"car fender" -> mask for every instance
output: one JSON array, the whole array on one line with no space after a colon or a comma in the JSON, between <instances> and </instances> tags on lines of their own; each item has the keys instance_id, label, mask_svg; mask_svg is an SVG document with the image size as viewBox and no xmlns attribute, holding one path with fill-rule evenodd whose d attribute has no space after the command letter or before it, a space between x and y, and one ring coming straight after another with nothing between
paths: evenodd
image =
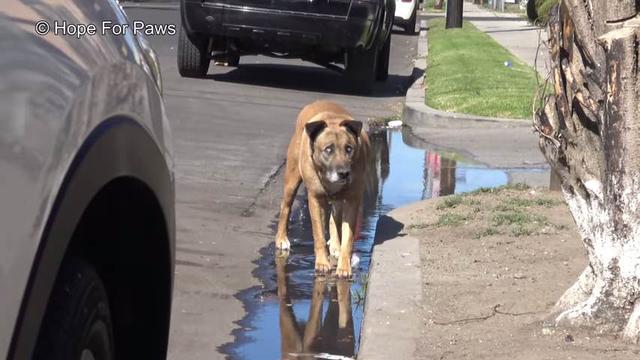
<instances>
[{"instance_id":1,"label":"car fender","mask_svg":"<svg viewBox=\"0 0 640 360\"><path fill-rule=\"evenodd\" d=\"M124 176L133 177L145 183L154 193L162 209L166 222L168 238L170 239L168 265L173 273L174 261L174 216L173 209L174 193L173 180L163 154L147 131L137 122L125 117L114 117L103 122L91 132L82 145L73 160L65 176L46 224L32 268L16 325L8 359L27 359L31 357L55 278L75 229L90 201L105 185L116 178Z\"/></svg>"},{"instance_id":2,"label":"car fender","mask_svg":"<svg viewBox=\"0 0 640 360\"><path fill-rule=\"evenodd\" d=\"M35 35L33 24L43 21L50 25L62 19L72 24L91 24L109 20L112 24L127 24L126 15L115 2L97 2L82 0L71 0L57 6L43 4L39 11L29 11L32 5L18 0L10 0L0 13L8 16L0 17L0 33L6 34L2 49L0 75L4 91L0 101L4 113L0 122L0 171L3 182L0 198L5 206L1 221L3 250L0 254L0 292L2 296L0 335L0 358L5 358L15 342L29 294L25 289L33 287L33 275L38 269L45 240L59 209L63 188L67 197L76 186L65 187L84 155L78 150L87 151L87 141L94 138L97 131L111 133L105 129L118 128L113 121L135 122L138 130L153 141L164 166L170 170L173 166L170 132L155 74L135 35L131 31L123 35L85 36L81 40L73 36ZM125 156L115 152L116 160L106 156L103 161L131 161ZM126 167L110 176L126 175Z\"/></svg>"}]
</instances>

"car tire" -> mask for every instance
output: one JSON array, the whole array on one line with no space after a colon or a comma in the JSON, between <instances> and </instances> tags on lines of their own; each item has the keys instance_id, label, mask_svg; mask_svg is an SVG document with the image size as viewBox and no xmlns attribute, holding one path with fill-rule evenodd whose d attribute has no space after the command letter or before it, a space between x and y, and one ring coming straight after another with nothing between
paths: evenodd
<instances>
[{"instance_id":1,"label":"car tire","mask_svg":"<svg viewBox=\"0 0 640 360\"><path fill-rule=\"evenodd\" d=\"M390 32L382 48L379 53L377 62L376 79L378 81L386 81L388 77L390 56L391 33Z\"/></svg>"},{"instance_id":2,"label":"car tire","mask_svg":"<svg viewBox=\"0 0 640 360\"><path fill-rule=\"evenodd\" d=\"M228 55L227 56L227 65L230 66L236 67L239 65L240 57L239 55L235 54L230 54Z\"/></svg>"},{"instance_id":3,"label":"car tire","mask_svg":"<svg viewBox=\"0 0 640 360\"><path fill-rule=\"evenodd\" d=\"M362 94L370 94L373 90L377 72L377 66L378 52L376 46L372 46L369 50L359 49L350 49L347 54L347 62L345 71L347 80L352 91Z\"/></svg>"},{"instance_id":4,"label":"car tire","mask_svg":"<svg viewBox=\"0 0 640 360\"><path fill-rule=\"evenodd\" d=\"M416 7L413 12L410 19L408 21L404 28L405 32L405 34L409 35L413 35L416 33L415 30L416 25L417 21L417 7Z\"/></svg>"},{"instance_id":5,"label":"car tire","mask_svg":"<svg viewBox=\"0 0 640 360\"><path fill-rule=\"evenodd\" d=\"M181 76L199 78L206 76L209 66L211 60L208 51L208 38L187 34L186 30L182 27L179 32L177 59L178 70Z\"/></svg>"},{"instance_id":6,"label":"car tire","mask_svg":"<svg viewBox=\"0 0 640 360\"><path fill-rule=\"evenodd\" d=\"M63 264L57 279L49 301L34 354L34 359L41 360L83 360L87 359L104 360L115 360L113 331L108 299L104 284L92 266L83 260L71 259Z\"/></svg>"}]
</instances>

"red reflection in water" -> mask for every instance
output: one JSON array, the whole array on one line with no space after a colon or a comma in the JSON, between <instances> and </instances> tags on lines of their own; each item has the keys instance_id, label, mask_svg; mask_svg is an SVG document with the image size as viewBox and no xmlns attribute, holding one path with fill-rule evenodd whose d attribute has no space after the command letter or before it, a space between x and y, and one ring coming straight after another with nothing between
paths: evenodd
<instances>
[{"instance_id":1,"label":"red reflection in water","mask_svg":"<svg viewBox=\"0 0 640 360\"><path fill-rule=\"evenodd\" d=\"M425 162L423 179L424 181L424 189L422 198L424 199L453 194L455 193L455 179L456 161L448 157L442 156L440 153L432 151L425 151Z\"/></svg>"}]
</instances>

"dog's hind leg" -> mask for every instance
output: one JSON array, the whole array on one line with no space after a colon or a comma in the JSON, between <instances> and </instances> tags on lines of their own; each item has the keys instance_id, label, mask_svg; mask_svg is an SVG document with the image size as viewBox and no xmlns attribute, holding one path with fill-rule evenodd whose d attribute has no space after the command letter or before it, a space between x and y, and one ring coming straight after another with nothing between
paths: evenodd
<instances>
[{"instance_id":1,"label":"dog's hind leg","mask_svg":"<svg viewBox=\"0 0 640 360\"><path fill-rule=\"evenodd\" d=\"M286 250L290 249L290 242L287 235L288 231L288 226L291 209L294 199L302 179L297 166L297 161L291 161L287 159L284 178L284 189L282 202L280 208L280 212L275 244L277 249Z\"/></svg>"},{"instance_id":2,"label":"dog's hind leg","mask_svg":"<svg viewBox=\"0 0 640 360\"><path fill-rule=\"evenodd\" d=\"M331 207L332 211L331 212L329 227L330 236L329 243L329 247L330 255L337 259L340 253L342 218L342 213L343 201L333 202Z\"/></svg>"}]
</instances>

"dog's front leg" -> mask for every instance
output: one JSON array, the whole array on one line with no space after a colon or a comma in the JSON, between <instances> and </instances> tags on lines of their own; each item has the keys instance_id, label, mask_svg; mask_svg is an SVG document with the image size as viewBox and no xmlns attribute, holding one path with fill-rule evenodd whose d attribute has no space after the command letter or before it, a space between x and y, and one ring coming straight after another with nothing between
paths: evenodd
<instances>
[{"instance_id":1,"label":"dog's front leg","mask_svg":"<svg viewBox=\"0 0 640 360\"><path fill-rule=\"evenodd\" d=\"M277 292L279 299L279 322L281 334L281 354L298 353L303 351L303 335L300 331L296 319L291 302L291 298L288 293L288 281L285 267L287 260L287 256L275 256L277 279Z\"/></svg>"},{"instance_id":2,"label":"dog's front leg","mask_svg":"<svg viewBox=\"0 0 640 360\"><path fill-rule=\"evenodd\" d=\"M352 275L351 262L352 249L354 240L357 222L360 210L361 199L359 196L354 199L346 200L343 207L343 218L341 236L341 241L340 254L338 260L336 273L338 277L349 277Z\"/></svg>"},{"instance_id":3,"label":"dog's front leg","mask_svg":"<svg viewBox=\"0 0 640 360\"><path fill-rule=\"evenodd\" d=\"M307 323L305 327L303 341L303 352L309 353L314 351L312 347L316 341L322 326L323 306L326 288L326 279L318 276L314 281L311 304L309 308L309 314Z\"/></svg>"},{"instance_id":4,"label":"dog's front leg","mask_svg":"<svg viewBox=\"0 0 640 360\"><path fill-rule=\"evenodd\" d=\"M326 224L326 215L327 201L325 197L321 195L317 195L310 193L308 195L309 210L312 224L312 229L314 241L315 263L315 271L321 273L326 273L330 271L331 267L327 254L326 245L326 241L324 235L324 224Z\"/></svg>"},{"instance_id":5,"label":"dog's front leg","mask_svg":"<svg viewBox=\"0 0 640 360\"><path fill-rule=\"evenodd\" d=\"M341 236L342 218L342 213L343 201L339 200L331 203L331 207L332 211L331 212L329 227L330 236L329 243L329 251L331 256L337 259L340 253Z\"/></svg>"},{"instance_id":6,"label":"dog's front leg","mask_svg":"<svg viewBox=\"0 0 640 360\"><path fill-rule=\"evenodd\" d=\"M291 245L287 235L288 230L289 218L293 202L299 186L302 180L297 165L298 163L296 158L289 153L287 160L284 178L284 186L283 197L280 209L279 219L275 243L276 249L288 251Z\"/></svg>"},{"instance_id":7,"label":"dog's front leg","mask_svg":"<svg viewBox=\"0 0 640 360\"><path fill-rule=\"evenodd\" d=\"M339 310L338 325L340 329L342 329L353 326L352 320L351 297L351 285L349 281L345 280L338 280L337 283L337 287Z\"/></svg>"}]
</instances>

